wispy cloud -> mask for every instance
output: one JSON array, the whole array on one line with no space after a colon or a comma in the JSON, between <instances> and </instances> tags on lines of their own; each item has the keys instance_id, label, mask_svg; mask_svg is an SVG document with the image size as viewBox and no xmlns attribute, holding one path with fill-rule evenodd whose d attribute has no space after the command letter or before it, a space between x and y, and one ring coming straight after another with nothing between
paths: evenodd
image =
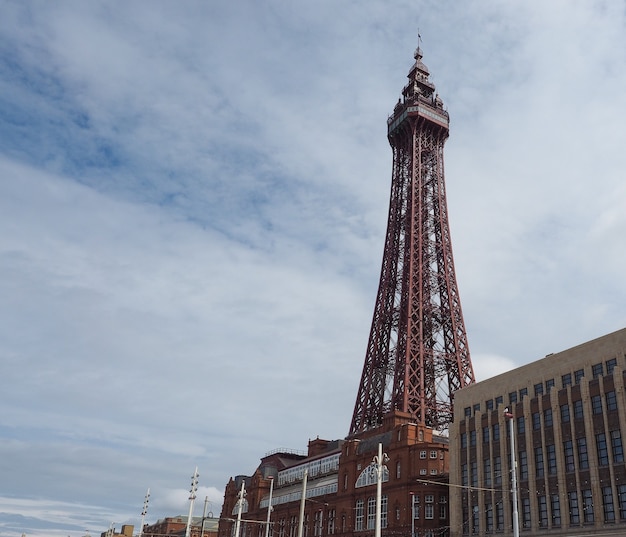
<instances>
[{"instance_id":1,"label":"wispy cloud","mask_svg":"<svg viewBox=\"0 0 626 537\"><path fill-rule=\"evenodd\" d=\"M316 2L294 6L276 0L268 2L133 3L113 6L105 2L4 2L0 28L0 401L0 529L3 535L101 533L113 522L138 524L146 487L153 491L149 520L186 511L187 478L199 465L201 488L218 514L221 491L231 475L253 471L261 455L281 445L301 449L312 436L336 438L347 433L370 323L383 245L391 167L385 122L405 82L420 27L426 64L451 115L451 135L446 147L446 178L457 275L478 378L539 358L626 325L626 289L620 268L626 263L623 171L625 167L626 63L623 6L562 2L479 2L472 5L402 2L390 10L385 2Z\"/></svg>"}]
</instances>

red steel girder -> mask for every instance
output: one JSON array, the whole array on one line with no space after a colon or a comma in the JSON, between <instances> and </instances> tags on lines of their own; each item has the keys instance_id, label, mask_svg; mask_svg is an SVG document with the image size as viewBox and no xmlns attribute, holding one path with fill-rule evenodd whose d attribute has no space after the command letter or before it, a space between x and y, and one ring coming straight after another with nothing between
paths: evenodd
<instances>
[{"instance_id":1,"label":"red steel girder","mask_svg":"<svg viewBox=\"0 0 626 537\"><path fill-rule=\"evenodd\" d=\"M411 414L416 422L441 430L446 429L452 419L453 396L455 391L475 381L461 308L454 267L445 192L443 146L448 136L448 115L428 78L429 74L419 48L415 55L416 62L409 73L409 82L403 90L404 100L397 104L389 121L389 140L393 153L392 178L387 230L378 290L365 361L350 430L350 436L377 427L387 412L397 410Z\"/></svg>"}]
</instances>

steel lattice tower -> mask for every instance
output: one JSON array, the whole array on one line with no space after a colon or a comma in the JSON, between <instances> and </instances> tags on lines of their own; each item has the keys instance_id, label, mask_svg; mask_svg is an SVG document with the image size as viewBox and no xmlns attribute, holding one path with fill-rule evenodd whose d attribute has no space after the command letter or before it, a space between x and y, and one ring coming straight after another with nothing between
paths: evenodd
<instances>
[{"instance_id":1,"label":"steel lattice tower","mask_svg":"<svg viewBox=\"0 0 626 537\"><path fill-rule=\"evenodd\" d=\"M442 430L447 428L452 419L452 404L454 391L475 382L455 274L445 193L443 147L449 133L449 117L429 77L429 71L422 61L422 53L419 46L414 55L415 61L408 75L409 80L388 122L388 138L393 154L391 193L386 238L378 291L364 365L350 430L350 436L381 426L383 415L395 409L410 414L416 423Z\"/></svg>"}]
</instances>

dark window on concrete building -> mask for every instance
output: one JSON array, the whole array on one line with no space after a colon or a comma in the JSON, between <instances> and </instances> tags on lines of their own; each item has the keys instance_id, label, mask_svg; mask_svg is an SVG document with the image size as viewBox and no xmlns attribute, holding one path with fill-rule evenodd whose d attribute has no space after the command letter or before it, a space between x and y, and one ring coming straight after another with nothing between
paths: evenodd
<instances>
[{"instance_id":1,"label":"dark window on concrete building","mask_svg":"<svg viewBox=\"0 0 626 537\"><path fill-rule=\"evenodd\" d=\"M561 421L562 423L566 423L570 421L570 415L569 406L567 403L560 406L561 417Z\"/></svg>"},{"instance_id":2,"label":"dark window on concrete building","mask_svg":"<svg viewBox=\"0 0 626 537\"><path fill-rule=\"evenodd\" d=\"M541 429L541 425L540 416L539 412L532 413L533 430L539 430Z\"/></svg>"},{"instance_id":3,"label":"dark window on concrete building","mask_svg":"<svg viewBox=\"0 0 626 537\"><path fill-rule=\"evenodd\" d=\"M519 416L517 419L517 433L520 434L524 434L525 432L525 421L524 416Z\"/></svg>"},{"instance_id":4,"label":"dark window on concrete building","mask_svg":"<svg viewBox=\"0 0 626 537\"><path fill-rule=\"evenodd\" d=\"M492 482L491 473L491 459L488 458L483 460L483 471L484 483L486 487L490 487Z\"/></svg>"},{"instance_id":5,"label":"dark window on concrete building","mask_svg":"<svg viewBox=\"0 0 626 537\"><path fill-rule=\"evenodd\" d=\"M604 433L596 434L596 442L598 462L599 466L607 466L609 463L608 448L606 439L606 435Z\"/></svg>"},{"instance_id":6,"label":"dark window on concrete building","mask_svg":"<svg viewBox=\"0 0 626 537\"><path fill-rule=\"evenodd\" d=\"M562 387L565 388L568 386L572 385L572 377L571 373L567 373L567 374L562 375L561 379L562 381Z\"/></svg>"},{"instance_id":7,"label":"dark window on concrete building","mask_svg":"<svg viewBox=\"0 0 626 537\"><path fill-rule=\"evenodd\" d=\"M543 394L543 384L541 383L539 383L534 385L534 396L537 397Z\"/></svg>"},{"instance_id":8,"label":"dark window on concrete building","mask_svg":"<svg viewBox=\"0 0 626 537\"><path fill-rule=\"evenodd\" d=\"M577 444L578 459L579 465L579 470L588 469L589 467L589 463L587 446L585 437L581 437L576 440Z\"/></svg>"},{"instance_id":9,"label":"dark window on concrete building","mask_svg":"<svg viewBox=\"0 0 626 537\"><path fill-rule=\"evenodd\" d=\"M576 491L572 491L568 493L569 510L570 518L570 525L576 525L580 524L580 514L578 500L578 496Z\"/></svg>"},{"instance_id":10,"label":"dark window on concrete building","mask_svg":"<svg viewBox=\"0 0 626 537\"><path fill-rule=\"evenodd\" d=\"M544 477L544 464L543 451L541 446L534 448L535 465L536 477Z\"/></svg>"},{"instance_id":11,"label":"dark window on concrete building","mask_svg":"<svg viewBox=\"0 0 626 537\"><path fill-rule=\"evenodd\" d=\"M561 527L561 516L560 503L560 499L558 494L552 494L551 499L552 524L553 527Z\"/></svg>"},{"instance_id":12,"label":"dark window on concrete building","mask_svg":"<svg viewBox=\"0 0 626 537\"><path fill-rule=\"evenodd\" d=\"M519 452L520 470L520 480L524 481L528 480L528 466L527 453L525 450Z\"/></svg>"},{"instance_id":13,"label":"dark window on concrete building","mask_svg":"<svg viewBox=\"0 0 626 537\"><path fill-rule=\"evenodd\" d=\"M614 358L609 360L606 363L606 367L607 375L611 375L612 374L614 369L617 365L617 360L618 359Z\"/></svg>"},{"instance_id":14,"label":"dark window on concrete building","mask_svg":"<svg viewBox=\"0 0 626 537\"><path fill-rule=\"evenodd\" d=\"M620 519L626 519L626 484L621 484L623 485L618 485L618 504Z\"/></svg>"},{"instance_id":15,"label":"dark window on concrete building","mask_svg":"<svg viewBox=\"0 0 626 537\"><path fill-rule=\"evenodd\" d=\"M493 399L490 399L486 401L486 407L487 411L492 411L494 408L494 403Z\"/></svg>"},{"instance_id":16,"label":"dark window on concrete building","mask_svg":"<svg viewBox=\"0 0 626 537\"><path fill-rule=\"evenodd\" d=\"M523 498L522 503L522 527L527 529L531 527L531 513L530 498Z\"/></svg>"},{"instance_id":17,"label":"dark window on concrete building","mask_svg":"<svg viewBox=\"0 0 626 537\"><path fill-rule=\"evenodd\" d=\"M546 392L549 392L551 388L555 386L555 382L554 379L549 379L545 381L546 388Z\"/></svg>"},{"instance_id":18,"label":"dark window on concrete building","mask_svg":"<svg viewBox=\"0 0 626 537\"><path fill-rule=\"evenodd\" d=\"M554 444L550 444L546 446L548 473L550 475L557 475L557 466L556 449Z\"/></svg>"},{"instance_id":19,"label":"dark window on concrete building","mask_svg":"<svg viewBox=\"0 0 626 537\"><path fill-rule=\"evenodd\" d=\"M545 528L548 526L548 514L547 499L545 495L538 496L538 500L539 526Z\"/></svg>"},{"instance_id":20,"label":"dark window on concrete building","mask_svg":"<svg viewBox=\"0 0 626 537\"><path fill-rule=\"evenodd\" d=\"M584 376L584 371L585 370L581 369L574 372L574 378L575 384L579 384Z\"/></svg>"},{"instance_id":21,"label":"dark window on concrete building","mask_svg":"<svg viewBox=\"0 0 626 537\"><path fill-rule=\"evenodd\" d=\"M493 440L495 442L499 442L500 436L499 424L495 424L492 426Z\"/></svg>"},{"instance_id":22,"label":"dark window on concrete building","mask_svg":"<svg viewBox=\"0 0 626 537\"><path fill-rule=\"evenodd\" d=\"M583 410L583 404L582 400L578 400L573 402L574 412L574 418L577 419L583 419L584 415Z\"/></svg>"},{"instance_id":23,"label":"dark window on concrete building","mask_svg":"<svg viewBox=\"0 0 626 537\"><path fill-rule=\"evenodd\" d=\"M614 430L610 432L612 449L613 461L615 463L620 463L624 462L624 454L620 430Z\"/></svg>"},{"instance_id":24,"label":"dark window on concrete building","mask_svg":"<svg viewBox=\"0 0 626 537\"><path fill-rule=\"evenodd\" d=\"M603 507L604 523L610 523L615 521L615 509L613 501L613 494L611 486L603 486L602 489L602 497Z\"/></svg>"},{"instance_id":25,"label":"dark window on concrete building","mask_svg":"<svg viewBox=\"0 0 626 537\"><path fill-rule=\"evenodd\" d=\"M519 390L519 396L520 400L523 400L524 397L528 395L528 391L527 388L523 388Z\"/></svg>"},{"instance_id":26,"label":"dark window on concrete building","mask_svg":"<svg viewBox=\"0 0 626 537\"><path fill-rule=\"evenodd\" d=\"M606 401L607 411L609 412L618 410L617 409L617 401L616 392L614 391L610 391L606 393Z\"/></svg>"},{"instance_id":27,"label":"dark window on concrete building","mask_svg":"<svg viewBox=\"0 0 626 537\"><path fill-rule=\"evenodd\" d=\"M544 427L551 427L553 426L553 422L552 409L548 409L544 410Z\"/></svg>"},{"instance_id":28,"label":"dark window on concrete building","mask_svg":"<svg viewBox=\"0 0 626 537\"><path fill-rule=\"evenodd\" d=\"M483 443L484 443L488 444L489 442L490 433L489 428L490 427L486 426L482 428Z\"/></svg>"},{"instance_id":29,"label":"dark window on concrete building","mask_svg":"<svg viewBox=\"0 0 626 537\"><path fill-rule=\"evenodd\" d=\"M602 403L601 396L599 395L595 395L591 397L592 407L592 412L595 416L596 415L602 414Z\"/></svg>"},{"instance_id":30,"label":"dark window on concrete building","mask_svg":"<svg viewBox=\"0 0 626 537\"><path fill-rule=\"evenodd\" d=\"M566 472L572 472L575 470L574 453L573 444L571 440L567 440L563 442L563 448L565 468Z\"/></svg>"},{"instance_id":31,"label":"dark window on concrete building","mask_svg":"<svg viewBox=\"0 0 626 537\"><path fill-rule=\"evenodd\" d=\"M513 404L517 402L517 392L510 392L509 395L509 401L512 405Z\"/></svg>"},{"instance_id":32,"label":"dark window on concrete building","mask_svg":"<svg viewBox=\"0 0 626 537\"><path fill-rule=\"evenodd\" d=\"M592 375L593 379L595 379L601 376L603 376L603 372L604 368L602 363L600 363L592 365Z\"/></svg>"},{"instance_id":33,"label":"dark window on concrete building","mask_svg":"<svg viewBox=\"0 0 626 537\"><path fill-rule=\"evenodd\" d=\"M494 456L494 484L497 485L501 485L502 483L502 467L501 458L500 456L496 456L495 458Z\"/></svg>"},{"instance_id":34,"label":"dark window on concrete building","mask_svg":"<svg viewBox=\"0 0 626 537\"><path fill-rule=\"evenodd\" d=\"M584 520L585 523L593 523L595 519L593 502L592 493L591 489L586 489L581 491L582 492Z\"/></svg>"}]
</instances>

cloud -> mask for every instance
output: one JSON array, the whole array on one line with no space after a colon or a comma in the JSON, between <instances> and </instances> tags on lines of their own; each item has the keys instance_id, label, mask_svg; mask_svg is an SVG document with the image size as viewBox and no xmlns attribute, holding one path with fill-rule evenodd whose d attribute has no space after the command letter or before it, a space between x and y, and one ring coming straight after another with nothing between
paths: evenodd
<instances>
[{"instance_id":1,"label":"cloud","mask_svg":"<svg viewBox=\"0 0 626 537\"><path fill-rule=\"evenodd\" d=\"M221 491L231 475L253 472L261 456L280 445L303 450L307 438L345 436L358 386L379 274L391 173L391 153L385 137L386 120L406 80L420 28L424 58L453 121L445 152L447 192L457 275L475 371L480 380L621 327L625 324L623 267L625 135L621 119L626 114L623 6L606 4L479 1L468 8L454 4L401 2L393 11L383 2L319 2L293 7L278 0L267 3L191 2L183 6L159 2L110 6L107 2L6 3L0 25L0 358L4 367L0 382L0 510L3 535L21 535L22 527L45 535L104 531L112 521L138 524L145 490L152 489L150 520L187 511L187 479L198 465L202 491L218 514Z\"/></svg>"}]
</instances>

